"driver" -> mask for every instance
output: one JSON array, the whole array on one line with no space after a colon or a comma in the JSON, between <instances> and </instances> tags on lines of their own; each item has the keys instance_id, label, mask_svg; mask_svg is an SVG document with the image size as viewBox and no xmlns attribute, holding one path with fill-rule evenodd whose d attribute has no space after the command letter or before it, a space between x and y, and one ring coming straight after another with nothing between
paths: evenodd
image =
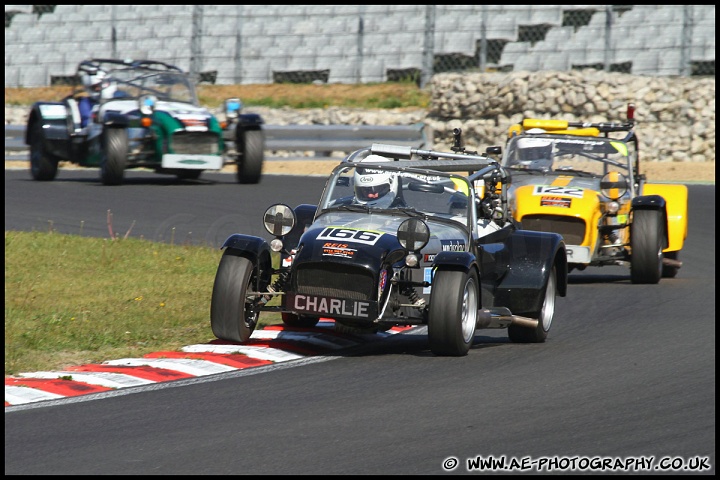
<instances>
[{"instance_id":1,"label":"driver","mask_svg":"<svg viewBox=\"0 0 720 480\"><path fill-rule=\"evenodd\" d=\"M86 127L90 119L93 108L99 103L101 99L110 99L118 96L117 83L108 79L106 72L99 70L94 74L85 73L82 78L82 82L90 96L85 96L79 99L78 104L78 108L81 120L81 127Z\"/></svg>"},{"instance_id":2,"label":"driver","mask_svg":"<svg viewBox=\"0 0 720 480\"><path fill-rule=\"evenodd\" d=\"M516 164L525 166L532 169L550 170L552 164L553 144L549 139L540 138L522 137L517 140L516 147Z\"/></svg>"},{"instance_id":3,"label":"driver","mask_svg":"<svg viewBox=\"0 0 720 480\"><path fill-rule=\"evenodd\" d=\"M85 73L82 78L82 82L90 96L85 96L79 99L78 103L78 107L81 119L81 127L85 127L89 121L93 107L99 103L102 88L106 75L104 71L98 71L94 74Z\"/></svg>"},{"instance_id":4,"label":"driver","mask_svg":"<svg viewBox=\"0 0 720 480\"><path fill-rule=\"evenodd\" d=\"M395 172L391 172L357 167L354 174L355 202L367 205L371 207L384 208L391 208L405 205L400 192L400 180ZM391 161L388 159L378 155L370 155L360 161L377 163Z\"/></svg>"}]
</instances>

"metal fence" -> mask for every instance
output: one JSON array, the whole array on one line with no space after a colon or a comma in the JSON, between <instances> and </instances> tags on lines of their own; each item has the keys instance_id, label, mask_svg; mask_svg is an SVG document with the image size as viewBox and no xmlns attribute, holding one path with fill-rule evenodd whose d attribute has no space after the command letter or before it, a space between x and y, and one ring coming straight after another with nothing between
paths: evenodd
<instances>
[{"instance_id":1,"label":"metal fence","mask_svg":"<svg viewBox=\"0 0 720 480\"><path fill-rule=\"evenodd\" d=\"M423 87L433 74L442 72L593 69L653 76L715 76L715 5L265 5L6 5L5 50L5 86L43 86L70 81L79 62L87 57L116 58L148 58L173 63L190 72L201 82L221 84L310 83L362 83L412 80Z\"/></svg>"}]
</instances>

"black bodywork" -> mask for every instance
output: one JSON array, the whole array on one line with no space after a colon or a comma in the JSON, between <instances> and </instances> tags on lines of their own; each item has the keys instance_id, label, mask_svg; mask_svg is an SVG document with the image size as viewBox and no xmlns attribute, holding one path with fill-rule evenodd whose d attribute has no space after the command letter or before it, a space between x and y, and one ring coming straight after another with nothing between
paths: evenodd
<instances>
[{"instance_id":1,"label":"black bodywork","mask_svg":"<svg viewBox=\"0 0 720 480\"><path fill-rule=\"evenodd\" d=\"M567 264L564 244L559 234L520 230L507 209L508 173L489 157L456 150L451 153L377 144L350 154L331 174L318 205L300 205L294 208L280 204L270 207L262 220L275 241L237 233L229 237L221 247L224 251L214 285L211 318L214 334L224 340L244 342L250 337L262 311L279 312L288 326L313 327L320 318L333 318L337 329L349 333L366 333L386 330L397 325L427 325L432 351L440 355L462 355L467 353L475 328L507 328L512 341L543 342L553 319L554 297L567 295ZM345 203L346 193L353 191L350 173L367 154L383 155L394 160L370 166L402 177L406 207L379 209ZM279 252L279 267L273 267L273 252ZM231 263L234 275L244 276L239 282L229 273Z\"/></svg>"}]
</instances>

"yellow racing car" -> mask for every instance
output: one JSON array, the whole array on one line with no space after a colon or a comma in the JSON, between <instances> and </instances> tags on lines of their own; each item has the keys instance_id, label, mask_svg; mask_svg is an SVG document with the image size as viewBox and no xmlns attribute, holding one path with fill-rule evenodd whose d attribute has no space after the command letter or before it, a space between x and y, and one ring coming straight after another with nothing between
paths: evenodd
<instances>
[{"instance_id":1,"label":"yellow racing car","mask_svg":"<svg viewBox=\"0 0 720 480\"><path fill-rule=\"evenodd\" d=\"M675 277L681 265L679 255L687 235L688 188L683 184L650 184L640 171L638 141L635 131L634 105L628 107L626 122L592 123L527 118L509 128L509 135L501 164L513 174L508 198L514 219L521 223L523 229L558 233L562 235L567 247L568 269L584 270L587 266L629 265L632 284L656 284L664 277Z\"/></svg>"}]
</instances>

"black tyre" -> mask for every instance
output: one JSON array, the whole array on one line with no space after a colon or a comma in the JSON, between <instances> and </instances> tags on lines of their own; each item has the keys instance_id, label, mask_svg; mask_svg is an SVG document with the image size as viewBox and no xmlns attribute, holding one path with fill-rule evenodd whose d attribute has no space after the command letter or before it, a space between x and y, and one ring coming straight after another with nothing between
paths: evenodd
<instances>
[{"instance_id":1,"label":"black tyre","mask_svg":"<svg viewBox=\"0 0 720 480\"><path fill-rule=\"evenodd\" d=\"M431 351L436 355L451 356L462 356L467 354L473 341L476 327L478 307L478 283L477 276L474 271L470 273L438 269L435 273L433 278L428 321L428 334Z\"/></svg>"},{"instance_id":2,"label":"black tyre","mask_svg":"<svg viewBox=\"0 0 720 480\"><path fill-rule=\"evenodd\" d=\"M554 266L545 285L545 294L543 303L540 311L527 314L526 316L538 320L538 324L536 328L531 328L514 324L508 325L508 336L511 341L517 343L544 343L552 325L555 308L555 302L557 294L557 276L556 269Z\"/></svg>"},{"instance_id":3,"label":"black tyre","mask_svg":"<svg viewBox=\"0 0 720 480\"><path fill-rule=\"evenodd\" d=\"M259 182L261 177L264 157L265 141L265 136L263 130L252 130L242 131L238 130L236 143L238 152L237 167L237 182L243 184L255 184Z\"/></svg>"},{"instance_id":4,"label":"black tyre","mask_svg":"<svg viewBox=\"0 0 720 480\"><path fill-rule=\"evenodd\" d=\"M657 284L662 276L663 265L662 267L663 253L662 255L664 229L662 221L663 217L661 212L656 210L638 210L633 212L633 219L630 229L631 251L631 280L633 284Z\"/></svg>"},{"instance_id":5,"label":"black tyre","mask_svg":"<svg viewBox=\"0 0 720 480\"><path fill-rule=\"evenodd\" d=\"M211 326L214 334L218 339L240 342L244 342L249 339L257 324L259 313L254 311L252 302L247 299L246 291L254 289L254 282L256 273L252 262L246 258L237 255L230 250L226 250L221 258L214 282L211 303Z\"/></svg>"},{"instance_id":6,"label":"black tyre","mask_svg":"<svg viewBox=\"0 0 720 480\"><path fill-rule=\"evenodd\" d=\"M674 278L677 274L680 267L667 265L663 265L662 270L662 278ZM667 252L663 254L664 258L677 261L679 260L679 251L673 251L671 252Z\"/></svg>"},{"instance_id":7,"label":"black tyre","mask_svg":"<svg viewBox=\"0 0 720 480\"><path fill-rule=\"evenodd\" d=\"M127 130L120 128L107 128L104 133L104 140L103 144L104 150L100 168L101 180L104 185L121 185L123 182L124 172L127 160L128 150L128 137Z\"/></svg>"},{"instance_id":8,"label":"black tyre","mask_svg":"<svg viewBox=\"0 0 720 480\"><path fill-rule=\"evenodd\" d=\"M34 180L41 181L50 181L54 180L57 174L58 166L58 160L46 152L43 139L42 124L38 121L33 124L30 145L30 158L31 174Z\"/></svg>"},{"instance_id":9,"label":"black tyre","mask_svg":"<svg viewBox=\"0 0 720 480\"><path fill-rule=\"evenodd\" d=\"M311 328L316 326L319 321L319 317L314 317L286 312L281 313L282 320L284 324L291 327L304 328Z\"/></svg>"}]
</instances>

